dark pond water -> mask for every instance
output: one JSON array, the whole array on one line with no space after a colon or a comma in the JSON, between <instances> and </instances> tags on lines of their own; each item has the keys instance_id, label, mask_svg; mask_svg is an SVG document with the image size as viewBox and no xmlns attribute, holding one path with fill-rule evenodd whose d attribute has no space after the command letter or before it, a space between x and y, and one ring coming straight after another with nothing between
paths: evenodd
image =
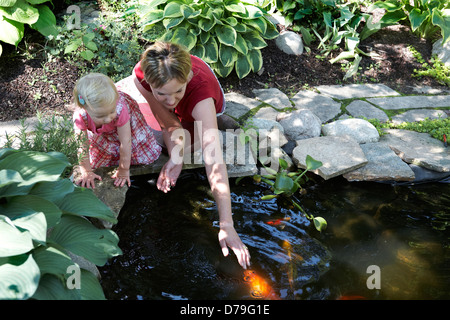
<instances>
[{"instance_id":1,"label":"dark pond water","mask_svg":"<svg viewBox=\"0 0 450 320\"><path fill-rule=\"evenodd\" d=\"M328 223L328 229L320 234L301 213L276 200L260 201L259 198L267 192L267 186L255 184L251 178L246 178L237 185L230 179L235 226L243 241L249 248L252 258L251 272L244 273L234 256L223 257L217 240L218 216L203 170L183 172L174 189L165 195L154 187L155 176L140 177L134 180L119 218L119 222L113 229L119 236L123 255L113 259L101 269L103 286L107 300L200 299L327 299L450 299L450 184L434 183L412 186L396 186L374 183L350 183L340 178L315 182L307 187L307 194L300 196L302 208L312 215L324 217Z\"/></svg>"}]
</instances>

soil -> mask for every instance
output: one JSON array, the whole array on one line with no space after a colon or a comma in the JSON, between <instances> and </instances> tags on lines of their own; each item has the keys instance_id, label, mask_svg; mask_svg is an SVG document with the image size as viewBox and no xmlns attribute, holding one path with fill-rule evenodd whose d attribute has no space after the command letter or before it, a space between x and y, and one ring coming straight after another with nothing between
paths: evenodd
<instances>
[{"instance_id":1,"label":"soil","mask_svg":"<svg viewBox=\"0 0 450 320\"><path fill-rule=\"evenodd\" d=\"M408 27L398 25L384 28L361 43L360 48L366 52L373 51L379 54L380 58L376 59L364 56L360 64L360 71L356 77L343 81L345 73L341 68L341 63L330 64L330 57L322 58L314 43L310 47L310 53L304 53L299 56L287 55L277 48L274 40L266 41L268 46L262 49L263 67L259 74L251 73L243 79L238 79L234 72L226 78L219 79L226 93L232 91L253 97L252 89L274 87L291 96L300 90L322 85L361 83L382 83L404 94L412 93L411 86L421 85L436 88L445 88L431 78L418 79L413 77L414 69L421 67L407 47L412 45L428 63L431 57L432 43L414 36ZM78 68L62 58L48 63L36 53L31 59L29 54L25 54L26 50L19 50L22 54L18 54L14 47L3 44L3 54L0 58L0 121L18 120L27 117L35 116L37 111L43 114L71 114L69 107L72 97L73 87L78 77ZM43 38L38 36L29 38L25 44L30 52L38 52L43 44ZM335 57L340 52L334 52Z\"/></svg>"}]
</instances>

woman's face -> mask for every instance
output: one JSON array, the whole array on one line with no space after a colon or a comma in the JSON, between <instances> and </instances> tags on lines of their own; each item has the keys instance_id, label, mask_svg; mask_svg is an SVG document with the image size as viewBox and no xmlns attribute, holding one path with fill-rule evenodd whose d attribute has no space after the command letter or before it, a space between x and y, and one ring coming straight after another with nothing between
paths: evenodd
<instances>
[{"instance_id":1,"label":"woman's face","mask_svg":"<svg viewBox=\"0 0 450 320\"><path fill-rule=\"evenodd\" d=\"M188 83L181 83L177 79L173 79L158 89L151 86L152 92L157 101L161 103L166 109L173 110L177 106L179 102L184 96L187 84Z\"/></svg>"}]
</instances>

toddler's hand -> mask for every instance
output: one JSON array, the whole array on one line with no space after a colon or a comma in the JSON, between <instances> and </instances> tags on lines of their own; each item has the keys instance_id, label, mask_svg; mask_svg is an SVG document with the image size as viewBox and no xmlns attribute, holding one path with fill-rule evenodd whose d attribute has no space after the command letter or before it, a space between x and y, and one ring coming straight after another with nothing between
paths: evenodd
<instances>
[{"instance_id":1,"label":"toddler's hand","mask_svg":"<svg viewBox=\"0 0 450 320\"><path fill-rule=\"evenodd\" d=\"M123 187L126 182L129 188L131 185L129 170L119 169L112 175L113 180L114 179L115 179L114 184L117 188L118 186Z\"/></svg>"},{"instance_id":2,"label":"toddler's hand","mask_svg":"<svg viewBox=\"0 0 450 320\"><path fill-rule=\"evenodd\" d=\"M102 180L101 176L98 175L91 171L84 171L86 172L81 172L81 176L75 183L80 186L83 187L95 189L95 179Z\"/></svg>"}]
</instances>

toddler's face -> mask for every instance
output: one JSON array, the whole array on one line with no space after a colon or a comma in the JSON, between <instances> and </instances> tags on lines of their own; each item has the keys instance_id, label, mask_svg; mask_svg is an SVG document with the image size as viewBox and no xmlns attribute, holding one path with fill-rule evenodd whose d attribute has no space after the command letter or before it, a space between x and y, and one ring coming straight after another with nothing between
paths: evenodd
<instances>
[{"instance_id":1,"label":"toddler's face","mask_svg":"<svg viewBox=\"0 0 450 320\"><path fill-rule=\"evenodd\" d=\"M115 105L106 105L96 108L91 108L89 105L86 109L86 110L97 126L99 126L110 123L111 122L116 118L117 114Z\"/></svg>"}]
</instances>

